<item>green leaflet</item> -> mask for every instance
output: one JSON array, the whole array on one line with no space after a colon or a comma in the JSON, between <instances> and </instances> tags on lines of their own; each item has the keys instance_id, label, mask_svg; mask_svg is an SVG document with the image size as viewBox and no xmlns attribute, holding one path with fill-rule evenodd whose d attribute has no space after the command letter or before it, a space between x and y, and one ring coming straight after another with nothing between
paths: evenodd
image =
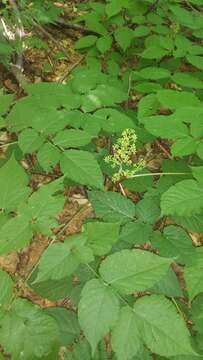
<instances>
[{"instance_id":1,"label":"green leaflet","mask_svg":"<svg viewBox=\"0 0 203 360\"><path fill-rule=\"evenodd\" d=\"M80 150L67 150L61 159L61 168L64 174L70 179L77 183L84 185L88 185L94 188L103 189L103 177L99 166L93 154L89 152Z\"/></svg>"},{"instance_id":2,"label":"green leaflet","mask_svg":"<svg viewBox=\"0 0 203 360\"><path fill-rule=\"evenodd\" d=\"M136 291L143 291L147 289L152 286L166 274L169 268L171 261L170 259L161 258L153 254L146 251L138 250L123 250L107 257L102 263L99 270L100 274L104 280L106 282L118 290L122 293L126 294L130 294Z\"/></svg>"},{"instance_id":3,"label":"green leaflet","mask_svg":"<svg viewBox=\"0 0 203 360\"><path fill-rule=\"evenodd\" d=\"M89 194L89 198L98 218L103 218L104 221L112 222L120 222L124 223L130 220L133 220L135 215L135 207L132 201L122 196L121 194L112 192L108 192L90 191Z\"/></svg>"},{"instance_id":4,"label":"green leaflet","mask_svg":"<svg viewBox=\"0 0 203 360\"><path fill-rule=\"evenodd\" d=\"M20 202L23 202L28 196L29 192L29 188L27 187L28 183L28 177L25 171L21 165L17 162L13 155L0 169L0 208L2 208L10 211L16 209Z\"/></svg>"},{"instance_id":5,"label":"green leaflet","mask_svg":"<svg viewBox=\"0 0 203 360\"><path fill-rule=\"evenodd\" d=\"M201 185L197 182L193 180L184 180L179 182L171 187L162 195L161 202L161 209L163 215L170 215L187 216L200 213L200 212L203 207L203 191Z\"/></svg>"},{"instance_id":6,"label":"green leaflet","mask_svg":"<svg viewBox=\"0 0 203 360\"><path fill-rule=\"evenodd\" d=\"M103 284L98 279L93 279L86 283L85 287L83 289L78 311L79 322L84 332L86 337L90 344L92 349L92 354L94 354L97 345L100 340L107 334L110 329L114 324L118 316L119 306L119 301L113 291L108 287Z\"/></svg>"},{"instance_id":7,"label":"green leaflet","mask_svg":"<svg viewBox=\"0 0 203 360\"><path fill-rule=\"evenodd\" d=\"M189 332L181 316L176 311L176 309L171 302L162 296L154 295L149 297L143 297L136 302L134 306L134 312L142 340L151 351L166 357L170 356L185 355L195 355L195 351L192 349ZM174 327L176 330L174 333ZM154 341L155 337L157 341Z\"/></svg>"},{"instance_id":8,"label":"green leaflet","mask_svg":"<svg viewBox=\"0 0 203 360\"><path fill-rule=\"evenodd\" d=\"M184 273L184 277L186 282L186 285L189 296L190 301L192 301L195 296L202 292L203 292L203 288L202 271L202 261L203 255L202 248L198 248L200 249L197 249L197 255L196 262L192 265L186 268Z\"/></svg>"},{"instance_id":9,"label":"green leaflet","mask_svg":"<svg viewBox=\"0 0 203 360\"><path fill-rule=\"evenodd\" d=\"M112 345L113 349L117 355L118 360L125 360L132 359L133 356L137 354L140 349L141 345L139 330L137 326L136 316L134 314L133 310L128 306L126 306L121 308L118 319L114 328L112 332Z\"/></svg>"},{"instance_id":10,"label":"green leaflet","mask_svg":"<svg viewBox=\"0 0 203 360\"><path fill-rule=\"evenodd\" d=\"M91 222L86 224L86 228L87 234L88 244L93 251L95 255L104 255L108 253L111 249L114 243L118 241L120 225L116 223L109 223L95 222Z\"/></svg>"}]
</instances>

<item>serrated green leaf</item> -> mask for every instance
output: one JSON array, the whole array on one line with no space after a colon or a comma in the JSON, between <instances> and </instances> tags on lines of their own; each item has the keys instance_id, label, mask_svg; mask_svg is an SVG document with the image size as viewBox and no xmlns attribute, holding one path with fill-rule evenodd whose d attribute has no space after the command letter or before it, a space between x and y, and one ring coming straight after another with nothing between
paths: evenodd
<instances>
[{"instance_id":1,"label":"serrated green leaf","mask_svg":"<svg viewBox=\"0 0 203 360\"><path fill-rule=\"evenodd\" d=\"M190 75L191 74L180 72L176 72L172 77L173 81L174 81L179 85L185 87L193 88L198 89L202 89L203 87L203 82L199 79L194 76Z\"/></svg>"},{"instance_id":2,"label":"serrated green leaf","mask_svg":"<svg viewBox=\"0 0 203 360\"><path fill-rule=\"evenodd\" d=\"M17 215L16 217L12 218L3 225L0 230L0 254L6 254L23 248L28 245L32 237L32 229L30 224L29 223L30 218L24 214L22 215Z\"/></svg>"},{"instance_id":3,"label":"serrated green leaf","mask_svg":"<svg viewBox=\"0 0 203 360\"><path fill-rule=\"evenodd\" d=\"M151 116L143 119L144 125L147 130L153 135L157 137L167 138L177 140L175 139L183 138L183 136L187 136L188 134L188 129L186 125L182 123L172 115L165 116L163 115L160 115L156 116Z\"/></svg>"},{"instance_id":4,"label":"serrated green leaf","mask_svg":"<svg viewBox=\"0 0 203 360\"><path fill-rule=\"evenodd\" d=\"M158 294L162 294L168 297L178 297L182 296L182 290L181 290L179 282L172 268L169 268L169 269L166 275L163 276L154 286L149 289L150 292Z\"/></svg>"},{"instance_id":5,"label":"serrated green leaf","mask_svg":"<svg viewBox=\"0 0 203 360\"><path fill-rule=\"evenodd\" d=\"M61 159L61 169L65 176L77 183L84 185L88 185L94 188L103 189L103 177L99 166L93 154L89 152L80 150L70 150L66 151Z\"/></svg>"},{"instance_id":6,"label":"serrated green leaf","mask_svg":"<svg viewBox=\"0 0 203 360\"><path fill-rule=\"evenodd\" d=\"M133 309L127 306L121 308L118 319L114 328L112 332L112 346L113 350L116 354L118 360L126 360L130 359L137 354L140 349L141 345L139 330L138 331L136 318L134 315Z\"/></svg>"},{"instance_id":7,"label":"serrated green leaf","mask_svg":"<svg viewBox=\"0 0 203 360\"><path fill-rule=\"evenodd\" d=\"M6 352L11 354L13 360L18 360L23 357L26 360L32 360L40 358L50 353L55 346L59 343L59 334L57 325L54 319L44 313L39 307L32 305L29 301L20 299L14 301L10 310L4 314L1 320L0 337L0 341Z\"/></svg>"},{"instance_id":8,"label":"serrated green leaf","mask_svg":"<svg viewBox=\"0 0 203 360\"><path fill-rule=\"evenodd\" d=\"M120 241L124 241L131 244L143 244L149 242L151 234L152 234L153 230L151 226L150 225L143 222L138 221L136 222L130 222L124 225L122 228L119 238Z\"/></svg>"},{"instance_id":9,"label":"serrated green leaf","mask_svg":"<svg viewBox=\"0 0 203 360\"><path fill-rule=\"evenodd\" d=\"M9 109L9 108L12 103L13 99L13 95L0 95L0 115L4 115Z\"/></svg>"},{"instance_id":10,"label":"serrated green leaf","mask_svg":"<svg viewBox=\"0 0 203 360\"><path fill-rule=\"evenodd\" d=\"M115 38L117 42L124 52L131 44L132 40L134 37L134 31L131 29L127 27L119 27L114 33Z\"/></svg>"},{"instance_id":11,"label":"serrated green leaf","mask_svg":"<svg viewBox=\"0 0 203 360\"><path fill-rule=\"evenodd\" d=\"M111 48L113 40L111 36L112 35L107 35L105 36L104 36L98 39L96 45L99 51L103 54L106 52Z\"/></svg>"},{"instance_id":12,"label":"serrated green leaf","mask_svg":"<svg viewBox=\"0 0 203 360\"><path fill-rule=\"evenodd\" d=\"M78 49L76 50L87 48L92 46L96 43L97 39L97 36L91 35L86 35L88 36L84 36L78 40L75 44L75 49Z\"/></svg>"},{"instance_id":13,"label":"serrated green leaf","mask_svg":"<svg viewBox=\"0 0 203 360\"><path fill-rule=\"evenodd\" d=\"M199 141L198 141L192 137L188 136L186 136L184 137L179 139L173 144L171 148L171 152L173 156L186 156L195 153L196 150L198 145Z\"/></svg>"},{"instance_id":14,"label":"serrated green leaf","mask_svg":"<svg viewBox=\"0 0 203 360\"><path fill-rule=\"evenodd\" d=\"M148 47L140 54L141 56L142 57L146 59L160 59L168 54L168 50L165 49L161 47L153 45L152 45Z\"/></svg>"},{"instance_id":15,"label":"serrated green leaf","mask_svg":"<svg viewBox=\"0 0 203 360\"><path fill-rule=\"evenodd\" d=\"M45 143L39 150L37 153L37 158L40 165L45 171L49 171L58 163L61 156L60 150L59 150L50 143Z\"/></svg>"},{"instance_id":16,"label":"serrated green leaf","mask_svg":"<svg viewBox=\"0 0 203 360\"><path fill-rule=\"evenodd\" d=\"M88 244L93 251L95 255L99 255L100 256L107 254L111 249L114 243L118 241L120 225L116 223L91 222L86 224L86 228L87 234Z\"/></svg>"},{"instance_id":17,"label":"serrated green leaf","mask_svg":"<svg viewBox=\"0 0 203 360\"><path fill-rule=\"evenodd\" d=\"M28 183L28 177L25 171L21 165L17 162L13 155L0 169L0 208L11 210L15 210L19 203L24 201L28 196L29 192L29 188L27 187Z\"/></svg>"},{"instance_id":18,"label":"serrated green leaf","mask_svg":"<svg viewBox=\"0 0 203 360\"><path fill-rule=\"evenodd\" d=\"M203 191L202 186L193 180L184 180L179 182L171 187L162 195L161 202L161 209L163 215L170 215L187 216L200 213L200 212L203 207Z\"/></svg>"},{"instance_id":19,"label":"serrated green leaf","mask_svg":"<svg viewBox=\"0 0 203 360\"><path fill-rule=\"evenodd\" d=\"M170 266L171 260L158 257L158 256L146 251L138 250L123 250L109 256L102 262L99 270L100 274L104 280L106 282L120 291L125 294L130 294L136 291L143 291L152 286L164 276L167 272Z\"/></svg>"},{"instance_id":20,"label":"serrated green leaf","mask_svg":"<svg viewBox=\"0 0 203 360\"><path fill-rule=\"evenodd\" d=\"M140 76L145 79L156 80L162 79L170 77L170 73L167 69L159 67L148 67L141 69L139 72L139 76Z\"/></svg>"},{"instance_id":21,"label":"serrated green leaf","mask_svg":"<svg viewBox=\"0 0 203 360\"><path fill-rule=\"evenodd\" d=\"M170 90L164 89L165 90L161 90L157 93L157 97L161 104L165 107L171 109L178 109L182 107L189 106L194 106L194 107L199 105L199 99L193 93L184 91L180 92L174 90Z\"/></svg>"},{"instance_id":22,"label":"serrated green leaf","mask_svg":"<svg viewBox=\"0 0 203 360\"><path fill-rule=\"evenodd\" d=\"M160 250L160 255L172 258L178 263L187 265L192 263L195 259L196 253L195 248L192 243L192 239L190 237L186 232L186 231L179 227L172 225L165 227L163 233L164 237L160 238L154 238L153 245Z\"/></svg>"},{"instance_id":23,"label":"serrated green leaf","mask_svg":"<svg viewBox=\"0 0 203 360\"><path fill-rule=\"evenodd\" d=\"M85 335L91 346L93 355L99 341L106 335L113 326L118 317L119 307L119 301L116 296L112 290L97 279L94 279L87 282L82 290L82 294L78 309L78 316L80 325L83 330Z\"/></svg>"},{"instance_id":24,"label":"serrated green leaf","mask_svg":"<svg viewBox=\"0 0 203 360\"><path fill-rule=\"evenodd\" d=\"M189 55L186 57L188 62L194 66L201 70L203 70L203 58L201 56L193 55Z\"/></svg>"},{"instance_id":25,"label":"serrated green leaf","mask_svg":"<svg viewBox=\"0 0 203 360\"><path fill-rule=\"evenodd\" d=\"M33 283L41 282L47 280L58 280L70 275L74 272L81 263L86 263L90 262L94 260L91 249L85 246L85 239L79 235L74 236L70 237L62 243L58 243L50 245L44 252L40 260L38 270L37 277Z\"/></svg>"},{"instance_id":26,"label":"serrated green leaf","mask_svg":"<svg viewBox=\"0 0 203 360\"><path fill-rule=\"evenodd\" d=\"M176 311L176 309L171 302L162 296L152 295L153 296L143 297L136 302L134 308L134 312L143 341L150 350L155 353L167 357L181 355L196 355L195 351L192 349L190 341L190 335L185 323L181 316ZM176 331L173 331L175 327Z\"/></svg>"},{"instance_id":27,"label":"serrated green leaf","mask_svg":"<svg viewBox=\"0 0 203 360\"><path fill-rule=\"evenodd\" d=\"M44 141L44 140L35 130L31 129L24 129L19 136L18 141L19 146L23 152L24 154L31 153L35 152L36 151L40 148Z\"/></svg>"},{"instance_id":28,"label":"serrated green leaf","mask_svg":"<svg viewBox=\"0 0 203 360\"><path fill-rule=\"evenodd\" d=\"M96 213L97 217L102 218L106 221L111 222L119 222L124 223L130 220L134 219L135 213L135 206L131 200L127 199L118 193L112 192L108 192L91 191L89 194L89 198Z\"/></svg>"},{"instance_id":29,"label":"serrated green leaf","mask_svg":"<svg viewBox=\"0 0 203 360\"><path fill-rule=\"evenodd\" d=\"M67 130L62 130L64 131L58 133L53 139L54 144L55 144L60 147L65 148L76 148L84 146L90 143L92 138L91 135L86 132L82 130L77 129L69 129Z\"/></svg>"}]
</instances>

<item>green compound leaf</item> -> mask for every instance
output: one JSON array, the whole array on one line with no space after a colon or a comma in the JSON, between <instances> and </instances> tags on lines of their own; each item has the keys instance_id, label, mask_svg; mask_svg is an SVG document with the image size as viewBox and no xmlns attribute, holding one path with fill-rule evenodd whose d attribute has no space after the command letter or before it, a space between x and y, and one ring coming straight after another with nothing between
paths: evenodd
<instances>
[{"instance_id":1,"label":"green compound leaf","mask_svg":"<svg viewBox=\"0 0 203 360\"><path fill-rule=\"evenodd\" d=\"M82 294L78 309L78 316L80 325L83 330L85 335L91 346L93 355L99 341L107 334L114 324L117 319L119 310L119 301L116 296L112 290L97 279L94 279L87 282L82 290Z\"/></svg>"},{"instance_id":2,"label":"green compound leaf","mask_svg":"<svg viewBox=\"0 0 203 360\"><path fill-rule=\"evenodd\" d=\"M161 209L163 215L169 215L188 216L200 213L201 209L203 209L203 190L201 185L194 180L183 180L172 186L162 195L161 202Z\"/></svg>"},{"instance_id":3,"label":"green compound leaf","mask_svg":"<svg viewBox=\"0 0 203 360\"><path fill-rule=\"evenodd\" d=\"M100 274L104 280L106 282L114 287L118 290L125 294L130 294L136 291L143 291L151 287L164 276L167 272L169 268L171 261L170 259L165 259L146 251L138 250L123 250L107 257L102 263L99 270Z\"/></svg>"},{"instance_id":4,"label":"green compound leaf","mask_svg":"<svg viewBox=\"0 0 203 360\"><path fill-rule=\"evenodd\" d=\"M34 360L42 357L50 353L55 346L59 344L59 336L58 327L54 319L46 314L39 308L26 300L19 299L14 301L10 310L1 315L0 342L6 352L11 354L13 360L18 360L22 358L26 360Z\"/></svg>"},{"instance_id":5,"label":"green compound leaf","mask_svg":"<svg viewBox=\"0 0 203 360\"><path fill-rule=\"evenodd\" d=\"M17 162L13 155L0 169L0 208L11 210L15 210L17 206L27 198L29 193L29 188L27 187L28 183L28 177L25 171L21 165Z\"/></svg>"},{"instance_id":6,"label":"green compound leaf","mask_svg":"<svg viewBox=\"0 0 203 360\"><path fill-rule=\"evenodd\" d=\"M61 159L60 164L61 162L61 169L65 176L77 183L84 185L88 185L94 188L103 189L103 176L99 166L93 154L89 152L80 150L69 150L64 152L64 154Z\"/></svg>"},{"instance_id":7,"label":"green compound leaf","mask_svg":"<svg viewBox=\"0 0 203 360\"><path fill-rule=\"evenodd\" d=\"M134 312L139 330L143 341L150 350L155 353L168 358L169 356L188 355L196 355L195 351L192 348L190 342L190 335L185 323L181 316L176 311L176 309L171 302L162 296L152 295L153 296L143 297L136 302L134 308Z\"/></svg>"},{"instance_id":8,"label":"green compound leaf","mask_svg":"<svg viewBox=\"0 0 203 360\"><path fill-rule=\"evenodd\" d=\"M113 350L116 354L118 360L125 360L132 359L133 356L137 354L141 347L141 341L138 327L137 326L137 320L132 308L126 306L120 309L119 317L114 328L112 332L112 346Z\"/></svg>"},{"instance_id":9,"label":"green compound leaf","mask_svg":"<svg viewBox=\"0 0 203 360\"><path fill-rule=\"evenodd\" d=\"M93 191L89 193L89 198L92 205L96 213L97 217L101 218L105 221L112 222L120 222L124 223L130 220L133 220L135 215L135 207L134 203L130 200L122 196L121 194L113 192L105 192Z\"/></svg>"}]
</instances>

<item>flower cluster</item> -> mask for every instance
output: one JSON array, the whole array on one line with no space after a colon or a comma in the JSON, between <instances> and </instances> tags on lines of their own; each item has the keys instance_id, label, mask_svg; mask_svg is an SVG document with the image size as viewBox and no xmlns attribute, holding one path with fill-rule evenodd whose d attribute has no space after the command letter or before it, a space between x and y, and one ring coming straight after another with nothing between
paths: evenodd
<instances>
[{"instance_id":1,"label":"flower cluster","mask_svg":"<svg viewBox=\"0 0 203 360\"><path fill-rule=\"evenodd\" d=\"M122 132L120 139L119 137L117 141L112 147L113 154L105 157L105 161L110 164L112 168L118 167L118 171L113 175L112 180L115 182L119 181L124 178L130 178L134 176L136 172L142 170L145 166L145 162L143 159L139 159L136 163L132 161L132 156L136 154L137 150L136 145L137 137L135 133L135 130L131 129L127 129Z\"/></svg>"}]
</instances>

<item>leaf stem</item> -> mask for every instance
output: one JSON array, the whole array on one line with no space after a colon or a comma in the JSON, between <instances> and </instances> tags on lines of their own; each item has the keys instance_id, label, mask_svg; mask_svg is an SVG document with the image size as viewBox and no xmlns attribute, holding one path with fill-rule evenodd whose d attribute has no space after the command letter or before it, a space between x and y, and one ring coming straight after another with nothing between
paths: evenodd
<instances>
[{"instance_id":1,"label":"leaf stem","mask_svg":"<svg viewBox=\"0 0 203 360\"><path fill-rule=\"evenodd\" d=\"M173 176L178 175L190 175L189 171L188 173L184 172L164 172L166 173L161 172L157 172L155 173L147 173L134 175L130 177L129 176L129 180L131 178L141 177L150 176L159 176L168 175L166 176L170 175L169 176L175 175Z\"/></svg>"}]
</instances>

